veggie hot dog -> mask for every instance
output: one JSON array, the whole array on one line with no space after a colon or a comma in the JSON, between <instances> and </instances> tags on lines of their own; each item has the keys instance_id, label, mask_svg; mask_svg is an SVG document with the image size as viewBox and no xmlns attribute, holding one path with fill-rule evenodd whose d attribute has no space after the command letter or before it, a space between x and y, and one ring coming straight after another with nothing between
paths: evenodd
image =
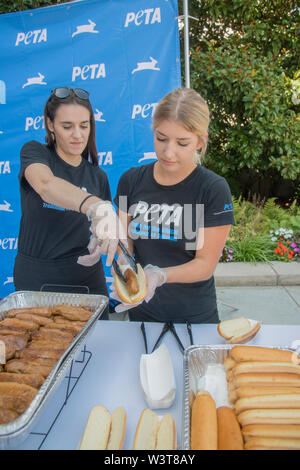
<instances>
[{"instance_id":1,"label":"veggie hot dog","mask_svg":"<svg viewBox=\"0 0 300 470\"><path fill-rule=\"evenodd\" d=\"M120 269L124 274L126 280L126 284L115 272L114 275L116 290L120 298L123 302L131 304L139 302L143 300L146 294L146 281L144 272L140 264L137 264L137 274L131 269L126 265L119 265Z\"/></svg>"}]
</instances>

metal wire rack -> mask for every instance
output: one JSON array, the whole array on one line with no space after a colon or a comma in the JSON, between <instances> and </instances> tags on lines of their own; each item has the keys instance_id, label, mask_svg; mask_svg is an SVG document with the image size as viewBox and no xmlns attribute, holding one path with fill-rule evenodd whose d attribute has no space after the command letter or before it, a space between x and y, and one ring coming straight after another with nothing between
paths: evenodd
<instances>
[{"instance_id":1,"label":"metal wire rack","mask_svg":"<svg viewBox=\"0 0 300 470\"><path fill-rule=\"evenodd\" d=\"M45 442L58 418L66 405L69 398L81 377L90 360L92 356L92 353L86 349L86 344L80 352L77 359L72 360L69 370L63 380L67 380L65 396L64 397L63 402L59 401L58 406L57 413L52 421L48 427L48 429L43 432L31 432L28 436L40 436L41 440L36 450L41 450Z\"/></svg>"}]
</instances>

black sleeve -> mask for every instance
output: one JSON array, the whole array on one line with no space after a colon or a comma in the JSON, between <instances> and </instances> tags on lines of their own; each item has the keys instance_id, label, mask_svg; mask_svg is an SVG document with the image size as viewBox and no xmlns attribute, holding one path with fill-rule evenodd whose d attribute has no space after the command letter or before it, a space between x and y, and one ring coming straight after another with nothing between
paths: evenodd
<instances>
[{"instance_id":1,"label":"black sleeve","mask_svg":"<svg viewBox=\"0 0 300 470\"><path fill-rule=\"evenodd\" d=\"M41 163L46 165L50 167L50 152L48 148L44 145L36 141L31 141L23 145L20 153L20 157L21 163L20 168L19 179L21 180L27 167L33 163Z\"/></svg>"},{"instance_id":2,"label":"black sleeve","mask_svg":"<svg viewBox=\"0 0 300 470\"><path fill-rule=\"evenodd\" d=\"M233 206L230 188L227 182L224 178L220 177L212 183L208 189L206 195L206 200L204 206L204 226L209 227L227 225L234 224Z\"/></svg>"},{"instance_id":3,"label":"black sleeve","mask_svg":"<svg viewBox=\"0 0 300 470\"><path fill-rule=\"evenodd\" d=\"M104 177L103 191L100 196L103 200L112 201L111 192L109 183L107 175L103 171Z\"/></svg>"}]
</instances>

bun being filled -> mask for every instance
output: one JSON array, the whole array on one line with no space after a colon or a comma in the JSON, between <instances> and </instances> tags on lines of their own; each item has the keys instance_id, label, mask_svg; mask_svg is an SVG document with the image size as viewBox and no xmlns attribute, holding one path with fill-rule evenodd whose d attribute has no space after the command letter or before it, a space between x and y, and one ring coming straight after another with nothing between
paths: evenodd
<instances>
[{"instance_id":1,"label":"bun being filled","mask_svg":"<svg viewBox=\"0 0 300 470\"><path fill-rule=\"evenodd\" d=\"M129 265L119 265L120 269L123 274L126 281L125 283L121 277L114 273L114 278L115 282L116 290L119 296L122 301L129 304L133 304L141 301L145 298L147 290L146 285L146 281L144 272L140 264L137 264L137 274L132 270Z\"/></svg>"}]
</instances>

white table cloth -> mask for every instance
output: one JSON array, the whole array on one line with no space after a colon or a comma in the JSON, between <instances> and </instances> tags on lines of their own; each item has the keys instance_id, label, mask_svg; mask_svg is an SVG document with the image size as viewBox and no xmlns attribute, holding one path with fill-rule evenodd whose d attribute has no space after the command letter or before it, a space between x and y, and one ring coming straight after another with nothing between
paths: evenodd
<instances>
[{"instance_id":1,"label":"white table cloth","mask_svg":"<svg viewBox=\"0 0 300 470\"><path fill-rule=\"evenodd\" d=\"M77 448L83 432L89 412L94 405L104 405L111 413L117 406L123 406L127 414L127 430L123 449L132 450L135 431L141 412L147 405L143 397L139 376L140 355L145 353L144 342L139 323L122 321L98 321L96 327L86 339L86 349L92 354L86 353L85 359L90 359L83 370L84 363L74 361L72 373L73 380L64 377L43 410L32 432L21 445L14 449L23 449L72 450ZM183 355L173 335L169 331L164 337L162 342L166 345L170 353L173 364L177 389L175 401L170 408L156 411L160 415L170 412L176 421L178 446L181 444L183 382ZM296 341L300 341L300 325L263 325L259 333L249 344L256 345L279 346L289 346ZM192 325L194 344L204 345L225 344L225 340L218 335L216 324L204 324L200 325ZM150 353L160 333L163 325L156 323L145 323L149 351ZM182 324L175 324L177 332L185 348L191 346L186 326ZM70 387L76 385L66 401L67 386L69 382ZM79 361L84 357L80 351L75 358ZM79 380L75 378L81 373Z\"/></svg>"}]
</instances>

